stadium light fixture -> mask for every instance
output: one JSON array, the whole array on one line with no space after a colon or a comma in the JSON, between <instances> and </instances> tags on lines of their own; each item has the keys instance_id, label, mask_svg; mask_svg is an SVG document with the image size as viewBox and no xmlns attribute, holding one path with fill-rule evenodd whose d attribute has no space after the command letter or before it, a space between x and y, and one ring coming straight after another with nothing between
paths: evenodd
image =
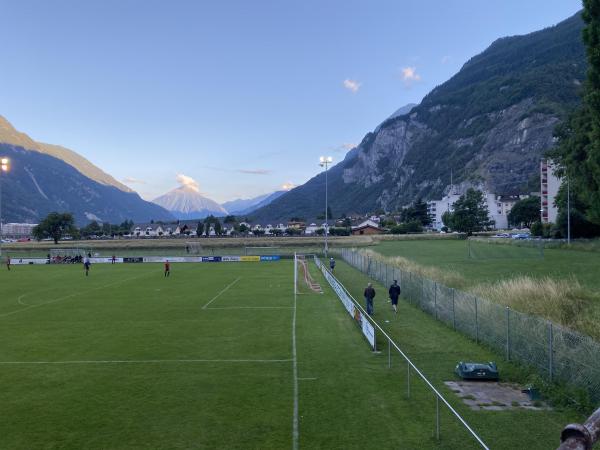
<instances>
[{"instance_id":1,"label":"stadium light fixture","mask_svg":"<svg viewBox=\"0 0 600 450\"><path fill-rule=\"evenodd\" d=\"M328 250L328 189L328 166L333 162L333 158L330 156L325 157L324 155L319 158L319 164L321 167L325 167L325 220L324 243L324 255L327 256Z\"/></svg>"},{"instance_id":2,"label":"stadium light fixture","mask_svg":"<svg viewBox=\"0 0 600 450\"><path fill-rule=\"evenodd\" d=\"M0 258L2 255L2 243L4 232L2 218L2 184L0 179ZM7 157L2 157L0 160L0 173L9 171L10 161Z\"/></svg>"}]
</instances>

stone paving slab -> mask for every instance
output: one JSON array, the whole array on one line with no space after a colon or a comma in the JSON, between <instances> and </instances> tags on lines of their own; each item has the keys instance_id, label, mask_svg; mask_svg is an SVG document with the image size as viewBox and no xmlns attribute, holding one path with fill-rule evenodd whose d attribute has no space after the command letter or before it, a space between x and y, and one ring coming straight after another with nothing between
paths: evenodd
<instances>
[{"instance_id":1,"label":"stone paving slab","mask_svg":"<svg viewBox=\"0 0 600 450\"><path fill-rule=\"evenodd\" d=\"M526 393L522 392L523 388L516 384L485 381L448 381L444 383L473 410L503 411L508 410L522 409L535 410L546 410L551 409L547 404L540 400L532 401Z\"/></svg>"}]
</instances>

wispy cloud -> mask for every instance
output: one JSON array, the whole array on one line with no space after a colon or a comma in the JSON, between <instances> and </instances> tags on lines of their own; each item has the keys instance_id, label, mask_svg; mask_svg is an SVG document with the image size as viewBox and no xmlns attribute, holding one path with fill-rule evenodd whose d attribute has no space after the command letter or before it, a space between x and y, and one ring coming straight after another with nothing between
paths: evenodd
<instances>
[{"instance_id":1,"label":"wispy cloud","mask_svg":"<svg viewBox=\"0 0 600 450\"><path fill-rule=\"evenodd\" d=\"M354 93L358 92L362 84L362 83L359 82L355 80L349 79L345 79L343 82L343 86L348 90Z\"/></svg>"},{"instance_id":2,"label":"wispy cloud","mask_svg":"<svg viewBox=\"0 0 600 450\"><path fill-rule=\"evenodd\" d=\"M296 187L297 186L293 183L288 181L288 182L283 183L281 187L282 189L283 190L288 191Z\"/></svg>"},{"instance_id":3,"label":"wispy cloud","mask_svg":"<svg viewBox=\"0 0 600 450\"><path fill-rule=\"evenodd\" d=\"M346 152L352 149L358 145L359 144L351 143L345 143L338 145L329 147L329 150L333 152Z\"/></svg>"},{"instance_id":4,"label":"wispy cloud","mask_svg":"<svg viewBox=\"0 0 600 450\"><path fill-rule=\"evenodd\" d=\"M184 187L187 187L198 192L200 191L199 183L191 177L188 176L183 174L177 174L176 179L179 184Z\"/></svg>"},{"instance_id":5,"label":"wispy cloud","mask_svg":"<svg viewBox=\"0 0 600 450\"><path fill-rule=\"evenodd\" d=\"M416 67L405 67L401 69L401 77L406 85L409 86L412 84L421 80L421 76L417 73Z\"/></svg>"},{"instance_id":6,"label":"wispy cloud","mask_svg":"<svg viewBox=\"0 0 600 450\"><path fill-rule=\"evenodd\" d=\"M201 168L213 171L225 172L230 173L237 173L253 175L267 175L273 172L272 170L259 168L253 169L238 169L221 167L209 166L201 166Z\"/></svg>"},{"instance_id":7,"label":"wispy cloud","mask_svg":"<svg viewBox=\"0 0 600 450\"><path fill-rule=\"evenodd\" d=\"M267 175L271 173L271 170L265 169L239 169L236 171L243 174L258 175Z\"/></svg>"},{"instance_id":8,"label":"wispy cloud","mask_svg":"<svg viewBox=\"0 0 600 450\"><path fill-rule=\"evenodd\" d=\"M146 181L132 177L126 177L122 179L122 182L126 184L146 184Z\"/></svg>"},{"instance_id":9,"label":"wispy cloud","mask_svg":"<svg viewBox=\"0 0 600 450\"><path fill-rule=\"evenodd\" d=\"M451 56L449 55L444 55L441 59L441 63L443 64L447 64L451 60Z\"/></svg>"}]
</instances>

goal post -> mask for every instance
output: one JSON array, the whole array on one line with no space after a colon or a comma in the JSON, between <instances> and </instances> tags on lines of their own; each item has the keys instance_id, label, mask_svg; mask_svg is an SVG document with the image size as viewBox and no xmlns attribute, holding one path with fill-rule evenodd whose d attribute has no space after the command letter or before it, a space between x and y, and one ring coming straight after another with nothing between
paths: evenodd
<instances>
[{"instance_id":1,"label":"goal post","mask_svg":"<svg viewBox=\"0 0 600 450\"><path fill-rule=\"evenodd\" d=\"M294 295L296 296L298 293L298 271L297 254L298 253L294 252Z\"/></svg>"},{"instance_id":2,"label":"goal post","mask_svg":"<svg viewBox=\"0 0 600 450\"><path fill-rule=\"evenodd\" d=\"M195 255L200 255L202 251L202 246L200 242L196 241L186 241L185 244L185 248L186 254Z\"/></svg>"}]
</instances>

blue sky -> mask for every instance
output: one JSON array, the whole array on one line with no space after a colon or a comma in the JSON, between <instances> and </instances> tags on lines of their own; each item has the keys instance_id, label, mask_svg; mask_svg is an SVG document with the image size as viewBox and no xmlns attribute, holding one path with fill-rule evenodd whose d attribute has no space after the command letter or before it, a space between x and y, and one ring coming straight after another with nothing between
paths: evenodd
<instances>
[{"instance_id":1,"label":"blue sky","mask_svg":"<svg viewBox=\"0 0 600 450\"><path fill-rule=\"evenodd\" d=\"M526 33L560 22L581 8L581 0L534 0L338 1L330 0L276 1L36 0L0 0L0 39L4 53L0 75L0 114L34 139L72 148L149 200L177 186L178 175L187 175L200 185L200 191L219 202L271 192L286 183L300 185L319 172L318 156L329 155L339 162L349 148L400 106L416 101L457 72L464 63L499 37Z\"/></svg>"}]
</instances>

